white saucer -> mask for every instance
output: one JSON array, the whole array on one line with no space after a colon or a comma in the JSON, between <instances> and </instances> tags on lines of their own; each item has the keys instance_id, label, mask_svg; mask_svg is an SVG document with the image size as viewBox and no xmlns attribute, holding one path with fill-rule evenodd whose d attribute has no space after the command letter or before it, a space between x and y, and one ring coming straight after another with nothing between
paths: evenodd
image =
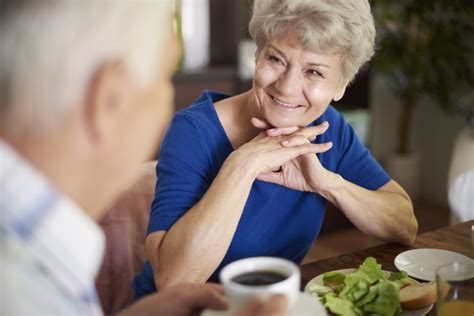
<instances>
[{"instance_id":1,"label":"white saucer","mask_svg":"<svg viewBox=\"0 0 474 316\"><path fill-rule=\"evenodd\" d=\"M426 281L433 281L435 278L435 270L440 266L455 262L465 262L470 263L474 260L460 253L445 250L424 248L422 249L416 249L403 252L396 257L393 264L401 271L406 271L409 276Z\"/></svg>"},{"instance_id":2,"label":"white saucer","mask_svg":"<svg viewBox=\"0 0 474 316\"><path fill-rule=\"evenodd\" d=\"M313 315L327 316L326 310L316 297L310 294L306 293L300 293L297 300L295 304L289 313L289 316L315 316ZM229 316L233 314L229 311L218 311L206 309L201 315L204 316Z\"/></svg>"}]
</instances>

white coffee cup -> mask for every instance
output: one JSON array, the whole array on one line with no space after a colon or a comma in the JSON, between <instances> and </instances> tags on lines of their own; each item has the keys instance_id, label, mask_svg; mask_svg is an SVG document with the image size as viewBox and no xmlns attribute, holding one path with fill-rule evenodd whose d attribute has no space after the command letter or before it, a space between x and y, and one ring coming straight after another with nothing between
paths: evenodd
<instances>
[{"instance_id":1,"label":"white coffee cup","mask_svg":"<svg viewBox=\"0 0 474 316\"><path fill-rule=\"evenodd\" d=\"M234 262L224 267L220 273L220 280L224 288L227 297L229 301L230 309L233 310L240 308L246 305L249 299L256 296L264 300L274 294L283 294L287 296L289 304L289 309L295 303L298 298L300 287L300 271L298 266L294 263L288 260L274 257L252 257L250 258L242 259ZM253 272L263 272L274 272L285 276L286 278L278 282L267 285L245 285L238 283L233 279L241 275Z\"/></svg>"}]
</instances>

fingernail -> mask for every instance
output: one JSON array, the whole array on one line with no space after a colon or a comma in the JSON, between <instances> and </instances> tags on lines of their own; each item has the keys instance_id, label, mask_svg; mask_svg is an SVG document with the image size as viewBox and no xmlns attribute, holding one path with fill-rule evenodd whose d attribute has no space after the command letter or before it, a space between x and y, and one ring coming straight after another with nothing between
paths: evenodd
<instances>
[{"instance_id":1,"label":"fingernail","mask_svg":"<svg viewBox=\"0 0 474 316\"><path fill-rule=\"evenodd\" d=\"M325 127L330 125L329 124L328 121L326 121L321 124Z\"/></svg>"},{"instance_id":2,"label":"fingernail","mask_svg":"<svg viewBox=\"0 0 474 316\"><path fill-rule=\"evenodd\" d=\"M331 142L329 142L325 144L325 146L330 147L334 146L333 145L333 143Z\"/></svg>"},{"instance_id":3,"label":"fingernail","mask_svg":"<svg viewBox=\"0 0 474 316\"><path fill-rule=\"evenodd\" d=\"M274 128L266 130L269 132L274 132L277 130Z\"/></svg>"},{"instance_id":4,"label":"fingernail","mask_svg":"<svg viewBox=\"0 0 474 316\"><path fill-rule=\"evenodd\" d=\"M290 141L289 140L285 140L280 143L283 145L289 145L290 143Z\"/></svg>"}]
</instances>

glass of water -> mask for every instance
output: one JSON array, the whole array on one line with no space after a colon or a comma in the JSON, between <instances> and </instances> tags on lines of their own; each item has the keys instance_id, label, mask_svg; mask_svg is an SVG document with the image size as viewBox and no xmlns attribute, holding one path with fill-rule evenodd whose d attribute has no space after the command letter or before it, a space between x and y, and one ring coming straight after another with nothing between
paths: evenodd
<instances>
[{"instance_id":1,"label":"glass of water","mask_svg":"<svg viewBox=\"0 0 474 316\"><path fill-rule=\"evenodd\" d=\"M436 271L437 299L437 310L438 316L456 315L457 316L474 316L474 260L469 263L462 263L456 262L439 267Z\"/></svg>"}]
</instances>

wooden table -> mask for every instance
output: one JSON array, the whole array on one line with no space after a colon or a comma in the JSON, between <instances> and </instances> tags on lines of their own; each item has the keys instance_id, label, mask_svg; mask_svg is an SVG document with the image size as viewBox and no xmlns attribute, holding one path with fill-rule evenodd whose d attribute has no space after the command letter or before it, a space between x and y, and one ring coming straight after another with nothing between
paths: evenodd
<instances>
[{"instance_id":1,"label":"wooden table","mask_svg":"<svg viewBox=\"0 0 474 316\"><path fill-rule=\"evenodd\" d=\"M302 290L307 282L316 276L329 271L333 270L358 267L368 256L376 257L378 263L381 263L384 270L393 271L398 271L394 265L394 259L400 253L407 250L421 248L436 248L454 251L465 255L474 259L474 232L470 229L474 224L474 220L460 224L446 227L421 234L417 237L413 246L404 246L399 244L391 243L384 244L326 259L305 264L301 266L302 282ZM356 243L358 240L348 240L347 243ZM435 315L435 308L427 315Z\"/></svg>"}]
</instances>

